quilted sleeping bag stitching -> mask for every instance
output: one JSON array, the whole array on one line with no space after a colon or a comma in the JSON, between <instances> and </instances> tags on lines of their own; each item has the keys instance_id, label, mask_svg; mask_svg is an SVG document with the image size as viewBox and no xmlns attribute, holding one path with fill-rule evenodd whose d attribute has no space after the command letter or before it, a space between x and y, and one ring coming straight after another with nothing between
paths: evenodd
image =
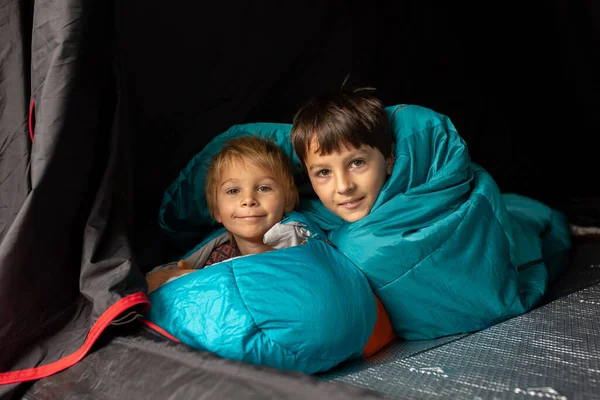
<instances>
[{"instance_id":1,"label":"quilted sleeping bag stitching","mask_svg":"<svg viewBox=\"0 0 600 400\"><path fill-rule=\"evenodd\" d=\"M320 239L318 232L303 245L261 254L241 257L222 262L186 275L164 285L148 296L152 304L147 317L186 344L202 350L207 350L226 358L310 373L325 371L345 360L361 356L365 345L373 329L377 313L375 298L364 275L341 254ZM301 222L310 225L299 213L287 213L284 223ZM197 246L197 251L201 251L203 246Z\"/></svg>"},{"instance_id":2,"label":"quilted sleeping bag stitching","mask_svg":"<svg viewBox=\"0 0 600 400\"><path fill-rule=\"evenodd\" d=\"M548 276L555 277L564 266L566 253L570 245L568 229L563 215L534 200L516 195L502 195L491 176L481 167L471 162L466 145L448 118L431 110L416 106L392 106L385 110L393 117L396 163L392 175L384 187L370 215L353 224L347 224L326 210L320 202L304 198L299 209L309 220L328 232L328 238L365 273L371 285L386 307L399 335L411 339L424 339L477 330L526 311L535 306L546 289ZM250 134L274 139L292 156L296 169L300 172L300 164L289 143L291 125L281 124L258 123L234 126L214 140L191 162L168 190L161 208L160 223L176 235L206 223L206 209L201 188L202 171L210 154L214 154L226 139ZM519 271L519 267L540 259L544 260Z\"/></svg>"},{"instance_id":3,"label":"quilted sleeping bag stitching","mask_svg":"<svg viewBox=\"0 0 600 400\"><path fill-rule=\"evenodd\" d=\"M398 336L410 339L425 339L478 330L529 310L537 304L546 290L549 275L553 279L564 267L570 242L566 219L563 215L532 199L516 195L502 195L492 177L481 167L471 162L466 145L448 118L424 107L406 106L395 112L392 122L395 138L395 167L370 214L361 220L350 224L344 223L330 213L316 200L302 202L300 209L329 231L329 239L364 272L375 292L386 307ZM398 107L388 107L387 112L392 114ZM518 270L529 262L530 267Z\"/></svg>"}]
</instances>

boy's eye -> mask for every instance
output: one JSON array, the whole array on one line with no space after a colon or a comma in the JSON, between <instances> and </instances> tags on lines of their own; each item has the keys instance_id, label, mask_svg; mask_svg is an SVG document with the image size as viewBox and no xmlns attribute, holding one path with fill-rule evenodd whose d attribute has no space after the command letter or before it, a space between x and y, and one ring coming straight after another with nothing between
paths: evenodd
<instances>
[{"instance_id":1,"label":"boy's eye","mask_svg":"<svg viewBox=\"0 0 600 400\"><path fill-rule=\"evenodd\" d=\"M272 190L271 187L264 185L257 187L257 191L260 192L264 193L268 192Z\"/></svg>"},{"instance_id":2,"label":"boy's eye","mask_svg":"<svg viewBox=\"0 0 600 400\"><path fill-rule=\"evenodd\" d=\"M229 188L231 189L227 189L226 192L227 195L234 195L238 193L239 193L239 189L237 188Z\"/></svg>"},{"instance_id":3,"label":"boy's eye","mask_svg":"<svg viewBox=\"0 0 600 400\"><path fill-rule=\"evenodd\" d=\"M331 171L327 169L321 169L323 170L319 170L316 174L317 177L324 177L330 175Z\"/></svg>"},{"instance_id":4,"label":"boy's eye","mask_svg":"<svg viewBox=\"0 0 600 400\"><path fill-rule=\"evenodd\" d=\"M361 159L356 159L351 162L351 167L356 168L358 168L364 165L365 163L365 161Z\"/></svg>"}]
</instances>

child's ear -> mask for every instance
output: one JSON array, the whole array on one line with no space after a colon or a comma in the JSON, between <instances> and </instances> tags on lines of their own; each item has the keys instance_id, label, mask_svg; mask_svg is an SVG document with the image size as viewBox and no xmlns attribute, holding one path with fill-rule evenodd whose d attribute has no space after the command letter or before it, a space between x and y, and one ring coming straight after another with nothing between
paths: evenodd
<instances>
[{"instance_id":1,"label":"child's ear","mask_svg":"<svg viewBox=\"0 0 600 400\"><path fill-rule=\"evenodd\" d=\"M386 171L387 175L391 175L391 173L392 173L395 161L395 158L393 150L392 151L389 157L386 158Z\"/></svg>"},{"instance_id":2,"label":"child's ear","mask_svg":"<svg viewBox=\"0 0 600 400\"><path fill-rule=\"evenodd\" d=\"M293 211L298 204L299 200L299 194L295 186L292 186L291 190L291 193L285 196L286 202L284 209L284 212L289 212Z\"/></svg>"},{"instance_id":3,"label":"child's ear","mask_svg":"<svg viewBox=\"0 0 600 400\"><path fill-rule=\"evenodd\" d=\"M218 223L222 223L222 219L218 213L215 213L214 218Z\"/></svg>"},{"instance_id":4,"label":"child's ear","mask_svg":"<svg viewBox=\"0 0 600 400\"><path fill-rule=\"evenodd\" d=\"M287 213L293 211L297 202L294 198L290 196L291 197L287 199L284 209L284 212Z\"/></svg>"}]
</instances>

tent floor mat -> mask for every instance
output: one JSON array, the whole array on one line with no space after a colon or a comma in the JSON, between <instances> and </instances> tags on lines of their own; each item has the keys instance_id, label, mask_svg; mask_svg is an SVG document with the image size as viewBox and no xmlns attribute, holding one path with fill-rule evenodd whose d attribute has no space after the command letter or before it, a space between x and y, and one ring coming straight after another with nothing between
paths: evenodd
<instances>
[{"instance_id":1,"label":"tent floor mat","mask_svg":"<svg viewBox=\"0 0 600 400\"><path fill-rule=\"evenodd\" d=\"M171 342L159 334L139 324L112 327L105 333L89 355L72 367L54 375L21 387L19 395L26 399L183 399L199 398L290 399L347 399L390 398L517 399L538 398L558 400L600 399L600 270L600 240L580 240L575 243L570 266L548 293L545 304L528 313L476 333L458 335L426 341L396 341L366 360L347 362L324 374L310 376L230 361Z\"/></svg>"},{"instance_id":2,"label":"tent floor mat","mask_svg":"<svg viewBox=\"0 0 600 400\"><path fill-rule=\"evenodd\" d=\"M305 399L325 398L334 400L382 398L377 394L366 389L332 384L318 378L296 372L284 371L222 359L210 353L197 351L184 345L172 342L144 325L135 323L112 328L112 332L106 332L90 354L72 367L22 388L16 397L32 400L51 399L71 400L124 399L132 400L173 399Z\"/></svg>"},{"instance_id":3,"label":"tent floor mat","mask_svg":"<svg viewBox=\"0 0 600 400\"><path fill-rule=\"evenodd\" d=\"M528 313L511 319L479 332L423 341L394 341L379 353L365 360L347 362L320 376L325 380L371 389L390 397L411 398L437 398L470 399L485 398L504 399L509 398L522 399L534 397L559 400L588 399L600 399L600 240L585 239L575 242L570 266L559 280L549 289L545 304Z\"/></svg>"}]
</instances>

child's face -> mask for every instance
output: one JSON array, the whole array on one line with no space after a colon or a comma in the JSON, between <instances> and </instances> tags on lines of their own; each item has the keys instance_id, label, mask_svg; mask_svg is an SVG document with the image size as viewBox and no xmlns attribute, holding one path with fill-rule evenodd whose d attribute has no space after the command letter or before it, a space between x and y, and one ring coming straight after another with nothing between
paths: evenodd
<instances>
[{"instance_id":1,"label":"child's face","mask_svg":"<svg viewBox=\"0 0 600 400\"><path fill-rule=\"evenodd\" d=\"M221 173L221 179L217 188L217 208L215 217L218 222L222 223L227 230L232 233L237 242L243 241L262 244L264 234L282 219L285 206L285 198L282 187L271 172L247 163L236 163L226 167Z\"/></svg>"},{"instance_id":2,"label":"child's face","mask_svg":"<svg viewBox=\"0 0 600 400\"><path fill-rule=\"evenodd\" d=\"M379 150L366 145L356 148L345 149L340 152L323 155L317 153L318 145L313 139L308 149L306 160L306 166L312 186L322 203L333 213L348 222L354 222L368 215L375 202L384 183L392 171L394 160L393 156L385 158Z\"/></svg>"}]
</instances>

